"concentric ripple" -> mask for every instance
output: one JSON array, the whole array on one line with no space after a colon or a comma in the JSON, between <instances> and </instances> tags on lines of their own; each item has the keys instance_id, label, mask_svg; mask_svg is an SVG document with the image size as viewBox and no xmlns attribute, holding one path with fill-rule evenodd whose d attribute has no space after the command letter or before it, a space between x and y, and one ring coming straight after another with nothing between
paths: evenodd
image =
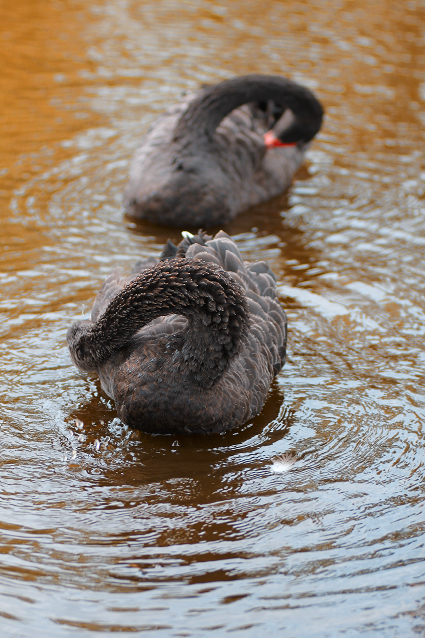
<instances>
[{"instance_id":1,"label":"concentric ripple","mask_svg":"<svg viewBox=\"0 0 425 638\"><path fill-rule=\"evenodd\" d=\"M210 635L310 637L421 636L425 629L424 478L424 325L425 191L423 41L424 8L420 2L301 2L197 0L193 2L106 0L93 3L20 0L2 11L0 30L1 73L5 89L1 92L0 211L0 336L0 488L0 623L2 636L85 637L110 634L196 637ZM225 230L234 236L246 260L267 260L276 273L289 324L288 362L274 383L262 413L238 431L221 436L163 437L137 433L122 424L95 377L80 375L71 364L64 340L69 323L87 312L106 274L113 268L129 269L139 258L157 254L168 237L178 241L180 232L122 218L122 197L131 155L152 119L186 91L236 74L282 72L314 89L326 107L326 122L288 193L237 218Z\"/></svg>"}]
</instances>

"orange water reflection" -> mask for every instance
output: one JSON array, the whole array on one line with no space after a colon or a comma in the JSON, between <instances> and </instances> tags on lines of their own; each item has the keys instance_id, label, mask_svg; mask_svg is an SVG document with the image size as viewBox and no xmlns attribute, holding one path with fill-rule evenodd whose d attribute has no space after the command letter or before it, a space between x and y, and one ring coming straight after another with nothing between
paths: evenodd
<instances>
[{"instance_id":1,"label":"orange water reflection","mask_svg":"<svg viewBox=\"0 0 425 638\"><path fill-rule=\"evenodd\" d=\"M422 632L424 585L423 573L424 383L424 115L424 6L419 2L353 0L225 3L214 0L142 2L129 0L1 3L0 46L0 212L2 228L0 235L0 421L2 433L0 539L0 614L8 635L42 630L45 636L90 635L114 631L196 636L213 629L256 637L260 631L300 635L411 635ZM67 326L85 311L111 267L128 267L141 256L156 255L172 230L123 220L122 198L130 156L153 118L188 89L248 72L284 73L314 89L326 106L326 123L289 193L234 220L226 230L235 236L246 259L267 259L276 271L290 323L289 358L261 415L241 431L221 437L178 439L134 434L116 420L113 404L101 393L97 379L80 376L71 364L64 344ZM298 455L292 470L274 473L273 459L287 451Z\"/></svg>"}]
</instances>

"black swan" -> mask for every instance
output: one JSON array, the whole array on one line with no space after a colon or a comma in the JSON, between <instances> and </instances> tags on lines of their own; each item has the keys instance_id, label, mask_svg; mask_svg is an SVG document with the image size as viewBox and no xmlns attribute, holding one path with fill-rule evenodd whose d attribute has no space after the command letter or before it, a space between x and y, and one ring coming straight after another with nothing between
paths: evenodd
<instances>
[{"instance_id":1,"label":"black swan","mask_svg":"<svg viewBox=\"0 0 425 638\"><path fill-rule=\"evenodd\" d=\"M103 390L114 399L119 417L124 423L144 431L155 433L218 433L235 428L259 413L265 401L271 381L284 364L286 349L286 316L277 298L275 276L265 262L244 263L234 241L221 230L214 239L201 232L196 236L188 235L177 248L169 240L159 261L152 259L137 264L127 278L114 271L106 280L94 303L90 319L77 322L68 329L67 340L72 360L81 371L98 373Z\"/></svg>"},{"instance_id":2,"label":"black swan","mask_svg":"<svg viewBox=\"0 0 425 638\"><path fill-rule=\"evenodd\" d=\"M299 167L311 140L320 129L323 113L322 105L309 90L284 77L276 76L248 75L203 88L170 108L153 123L133 158L125 194L125 210L128 215L164 225L208 227L227 223L243 210L280 194L290 185L293 175Z\"/></svg>"}]
</instances>

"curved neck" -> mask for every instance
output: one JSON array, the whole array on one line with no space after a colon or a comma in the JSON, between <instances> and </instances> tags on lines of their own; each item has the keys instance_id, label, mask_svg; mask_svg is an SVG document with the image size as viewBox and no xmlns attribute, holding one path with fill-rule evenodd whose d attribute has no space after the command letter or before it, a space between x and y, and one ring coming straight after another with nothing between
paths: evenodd
<instances>
[{"instance_id":1,"label":"curved neck","mask_svg":"<svg viewBox=\"0 0 425 638\"><path fill-rule=\"evenodd\" d=\"M258 75L254 74L225 81L205 89L189 105L178 121L173 138L174 143L181 141L186 143L201 138L211 141L217 127L223 118L236 108L246 103L260 101L274 100L284 107L290 109L295 116L296 124L292 128L296 129L297 140L286 139L287 142L309 142L319 130L323 115L323 109L320 103L309 90L284 77Z\"/></svg>"},{"instance_id":2,"label":"curved neck","mask_svg":"<svg viewBox=\"0 0 425 638\"><path fill-rule=\"evenodd\" d=\"M111 302L97 323L82 326L81 333L74 337L73 351L78 353L74 360L80 359L82 366L99 366L128 343L132 336L154 319L171 314L179 314L188 318L189 325L181 344L180 365L185 372L192 374L199 383L210 385L223 371L231 358L238 353L242 339L248 328L248 314L246 301L241 288L228 274L216 265L196 260L172 259L160 263L144 272L128 284Z\"/></svg>"}]
</instances>

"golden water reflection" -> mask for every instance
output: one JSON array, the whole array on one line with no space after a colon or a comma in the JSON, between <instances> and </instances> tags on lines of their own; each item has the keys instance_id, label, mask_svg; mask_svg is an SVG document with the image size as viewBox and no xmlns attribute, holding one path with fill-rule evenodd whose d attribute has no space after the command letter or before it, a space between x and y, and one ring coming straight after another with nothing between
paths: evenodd
<instances>
[{"instance_id":1,"label":"golden water reflection","mask_svg":"<svg viewBox=\"0 0 425 638\"><path fill-rule=\"evenodd\" d=\"M209 630L255 636L261 631L288 635L417 635L423 631L423 543L424 299L424 6L419 2L344 0L223 2L215 0L145 2L129 0L18 2L1 2L0 47L0 217L0 371L1 405L0 614L6 635L28 635L33 630L53 637L111 632L198 636ZM290 192L237 218L225 229L236 238L246 259L267 259L275 270L290 323L289 358L261 415L239 431L223 436L179 438L138 435L123 427L95 378L80 376L71 364L65 346L66 326L88 308L105 275L114 267L129 268L138 258L157 254L169 234L176 241L180 232L123 219L122 200L130 156L153 118L183 93L202 84L249 72L284 73L314 89L326 107L326 122ZM275 473L272 462L284 452L298 457L290 471Z\"/></svg>"}]
</instances>

